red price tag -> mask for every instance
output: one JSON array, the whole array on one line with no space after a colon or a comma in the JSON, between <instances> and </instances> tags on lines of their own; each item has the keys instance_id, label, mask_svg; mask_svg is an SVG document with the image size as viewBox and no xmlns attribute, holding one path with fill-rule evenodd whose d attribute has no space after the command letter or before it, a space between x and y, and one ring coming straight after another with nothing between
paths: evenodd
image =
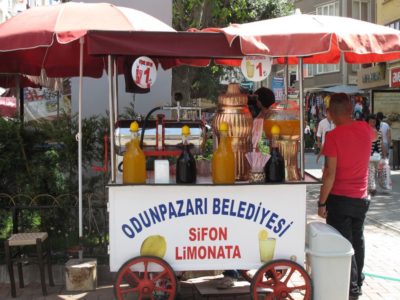
<instances>
[{"instance_id":1,"label":"red price tag","mask_svg":"<svg viewBox=\"0 0 400 300\"><path fill-rule=\"evenodd\" d=\"M142 88L150 88L154 83L156 79L157 75L157 69L156 65L152 59L148 57L143 56L138 58L134 61L131 71L132 73L132 77L136 85Z\"/></svg>"}]
</instances>

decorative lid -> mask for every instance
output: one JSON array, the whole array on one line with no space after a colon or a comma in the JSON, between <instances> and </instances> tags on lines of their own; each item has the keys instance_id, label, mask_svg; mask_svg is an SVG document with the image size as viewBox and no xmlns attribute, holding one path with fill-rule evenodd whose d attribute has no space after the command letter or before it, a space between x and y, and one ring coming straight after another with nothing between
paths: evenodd
<instances>
[{"instance_id":1,"label":"decorative lid","mask_svg":"<svg viewBox=\"0 0 400 300\"><path fill-rule=\"evenodd\" d=\"M139 126L138 122L135 121L131 123L130 126L130 131L133 132L137 132L139 128Z\"/></svg>"},{"instance_id":2,"label":"decorative lid","mask_svg":"<svg viewBox=\"0 0 400 300\"><path fill-rule=\"evenodd\" d=\"M190 127L186 125L185 124L182 128L182 135L185 136L189 136L190 134Z\"/></svg>"},{"instance_id":3,"label":"decorative lid","mask_svg":"<svg viewBox=\"0 0 400 300\"><path fill-rule=\"evenodd\" d=\"M238 83L230 83L228 86L226 93L221 95L218 97L218 101L219 105L226 106L240 106L247 105L248 98L246 94L242 94L240 90L240 87Z\"/></svg>"},{"instance_id":4,"label":"decorative lid","mask_svg":"<svg viewBox=\"0 0 400 300\"><path fill-rule=\"evenodd\" d=\"M299 108L298 104L294 101L281 101L275 103L269 107L266 113L265 118L265 119L274 120L299 120Z\"/></svg>"}]
</instances>

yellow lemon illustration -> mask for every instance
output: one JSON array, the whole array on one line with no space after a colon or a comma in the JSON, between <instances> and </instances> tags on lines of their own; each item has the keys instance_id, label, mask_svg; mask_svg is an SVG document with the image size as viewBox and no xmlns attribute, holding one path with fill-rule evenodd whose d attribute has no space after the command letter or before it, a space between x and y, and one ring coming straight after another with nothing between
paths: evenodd
<instances>
[{"instance_id":1,"label":"yellow lemon illustration","mask_svg":"<svg viewBox=\"0 0 400 300\"><path fill-rule=\"evenodd\" d=\"M145 255L156 256L162 258L163 258L166 252L167 244L164 237L160 235L153 235L148 237L143 241L143 242L141 246L140 253L140 255L145 256Z\"/></svg>"},{"instance_id":2,"label":"yellow lemon illustration","mask_svg":"<svg viewBox=\"0 0 400 300\"><path fill-rule=\"evenodd\" d=\"M259 240L267 240L268 238L268 232L265 230L263 229L259 231L258 236Z\"/></svg>"}]
</instances>

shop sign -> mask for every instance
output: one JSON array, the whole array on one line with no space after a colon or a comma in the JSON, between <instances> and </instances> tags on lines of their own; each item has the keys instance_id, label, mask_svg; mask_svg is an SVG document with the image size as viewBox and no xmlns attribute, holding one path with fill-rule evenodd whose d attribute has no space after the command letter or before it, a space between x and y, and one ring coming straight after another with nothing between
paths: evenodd
<instances>
[{"instance_id":1,"label":"shop sign","mask_svg":"<svg viewBox=\"0 0 400 300\"><path fill-rule=\"evenodd\" d=\"M282 101L284 98L284 79L281 77L273 77L272 82L272 89L274 93L276 102L277 101Z\"/></svg>"},{"instance_id":2,"label":"shop sign","mask_svg":"<svg viewBox=\"0 0 400 300\"><path fill-rule=\"evenodd\" d=\"M390 69L390 87L400 87L400 67L398 67Z\"/></svg>"},{"instance_id":3,"label":"shop sign","mask_svg":"<svg viewBox=\"0 0 400 300\"><path fill-rule=\"evenodd\" d=\"M157 74L157 67L154 61L150 58L145 56L141 56L134 61L131 71L133 80L134 80L135 84L141 88L145 89L149 88L153 85L156 80Z\"/></svg>"},{"instance_id":4,"label":"shop sign","mask_svg":"<svg viewBox=\"0 0 400 300\"><path fill-rule=\"evenodd\" d=\"M386 76L385 77L386 70L385 66L381 65L371 67L367 68L362 68L357 71L357 85L359 89L365 89L383 86L388 85L388 82Z\"/></svg>"},{"instance_id":5,"label":"shop sign","mask_svg":"<svg viewBox=\"0 0 400 300\"><path fill-rule=\"evenodd\" d=\"M259 56L246 56L242 59L241 66L241 70L245 78L251 81L259 82L267 78L271 71L272 63L272 59L267 56L257 55Z\"/></svg>"},{"instance_id":6,"label":"shop sign","mask_svg":"<svg viewBox=\"0 0 400 300\"><path fill-rule=\"evenodd\" d=\"M61 94L58 92L44 87L40 88L35 88L27 87L23 89L24 105L24 121L36 120L41 118L52 119L57 118L61 112L65 112L67 114L71 114L71 98L70 94Z\"/></svg>"},{"instance_id":7,"label":"shop sign","mask_svg":"<svg viewBox=\"0 0 400 300\"><path fill-rule=\"evenodd\" d=\"M205 270L224 269L256 269L272 259L291 259L301 264L304 259L305 231L305 213L306 185L267 185L253 186L239 185L226 187L222 186L162 186L109 186L110 242L110 266L112 271L116 271L129 259L143 255L154 255L166 260L175 271L192 270Z\"/></svg>"}]
</instances>

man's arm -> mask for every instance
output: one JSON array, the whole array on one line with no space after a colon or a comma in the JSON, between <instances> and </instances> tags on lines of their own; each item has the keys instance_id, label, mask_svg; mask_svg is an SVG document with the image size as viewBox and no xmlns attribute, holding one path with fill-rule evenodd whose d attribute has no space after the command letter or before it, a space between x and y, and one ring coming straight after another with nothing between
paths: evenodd
<instances>
[{"instance_id":1,"label":"man's arm","mask_svg":"<svg viewBox=\"0 0 400 300\"><path fill-rule=\"evenodd\" d=\"M329 194L333 186L335 179L337 162L337 158L335 157L328 157L330 156L326 157L326 163L323 174L322 181L323 182L320 191L320 195L318 205L318 215L321 217L326 218L327 214L326 207L326 202Z\"/></svg>"}]
</instances>

